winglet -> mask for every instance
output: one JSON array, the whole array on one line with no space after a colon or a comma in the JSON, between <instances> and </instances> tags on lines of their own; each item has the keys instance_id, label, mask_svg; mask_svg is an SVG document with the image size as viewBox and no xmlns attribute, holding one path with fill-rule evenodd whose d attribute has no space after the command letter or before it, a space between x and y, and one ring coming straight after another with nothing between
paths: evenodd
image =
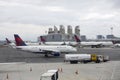
<instances>
[{"instance_id":1,"label":"winglet","mask_svg":"<svg viewBox=\"0 0 120 80\"><path fill-rule=\"evenodd\" d=\"M16 42L16 46L27 46L24 41L20 38L18 34L14 34L14 37Z\"/></svg>"}]
</instances>

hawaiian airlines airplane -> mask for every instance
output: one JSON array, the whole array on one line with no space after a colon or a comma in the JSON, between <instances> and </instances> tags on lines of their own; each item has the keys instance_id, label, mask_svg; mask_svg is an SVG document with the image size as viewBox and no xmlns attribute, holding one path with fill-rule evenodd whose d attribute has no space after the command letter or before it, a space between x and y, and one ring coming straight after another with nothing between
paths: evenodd
<instances>
[{"instance_id":1,"label":"hawaiian airlines airplane","mask_svg":"<svg viewBox=\"0 0 120 80\"><path fill-rule=\"evenodd\" d=\"M44 45L34 46L30 46L26 45L26 43L16 34L14 34L14 36L16 44L16 49L19 49L25 51L29 51L35 53L40 53L45 55L45 57L48 57L49 54L55 56L60 56L61 53L67 53L76 52L77 50L77 49L67 45L59 45L55 46L51 45Z\"/></svg>"}]
</instances>

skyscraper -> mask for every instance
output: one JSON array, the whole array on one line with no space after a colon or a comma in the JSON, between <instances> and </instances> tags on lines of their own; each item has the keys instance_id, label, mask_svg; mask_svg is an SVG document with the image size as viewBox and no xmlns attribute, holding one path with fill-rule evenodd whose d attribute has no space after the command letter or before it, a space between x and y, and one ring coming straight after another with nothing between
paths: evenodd
<instances>
[{"instance_id":1,"label":"skyscraper","mask_svg":"<svg viewBox=\"0 0 120 80\"><path fill-rule=\"evenodd\" d=\"M80 30L79 25L75 27L75 34L79 36L80 36Z\"/></svg>"}]
</instances>

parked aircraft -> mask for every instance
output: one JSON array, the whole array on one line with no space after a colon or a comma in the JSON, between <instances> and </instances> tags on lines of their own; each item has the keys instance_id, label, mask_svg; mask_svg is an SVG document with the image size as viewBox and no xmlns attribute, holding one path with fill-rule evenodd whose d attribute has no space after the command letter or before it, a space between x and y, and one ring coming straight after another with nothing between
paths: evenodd
<instances>
[{"instance_id":1,"label":"parked aircraft","mask_svg":"<svg viewBox=\"0 0 120 80\"><path fill-rule=\"evenodd\" d=\"M57 42L48 42L45 40L46 39L42 37L44 36L40 36L40 40L41 44L48 45L67 45L72 46L76 46L77 42L73 41L63 41L59 42L61 41Z\"/></svg>"},{"instance_id":2,"label":"parked aircraft","mask_svg":"<svg viewBox=\"0 0 120 80\"><path fill-rule=\"evenodd\" d=\"M115 48L120 48L120 43L117 43L112 46L110 47Z\"/></svg>"},{"instance_id":3,"label":"parked aircraft","mask_svg":"<svg viewBox=\"0 0 120 80\"><path fill-rule=\"evenodd\" d=\"M92 48L98 48L108 46L112 46L114 44L110 41L106 41L106 42L101 41L95 42L96 41L92 42L94 41L85 42L84 40L84 42L80 40L80 38L76 35L74 35L76 42L77 42L81 45L80 46L84 47L85 46L90 46Z\"/></svg>"},{"instance_id":4,"label":"parked aircraft","mask_svg":"<svg viewBox=\"0 0 120 80\"><path fill-rule=\"evenodd\" d=\"M14 42L11 42L7 37L6 39L8 47L16 48L16 46Z\"/></svg>"},{"instance_id":5,"label":"parked aircraft","mask_svg":"<svg viewBox=\"0 0 120 80\"><path fill-rule=\"evenodd\" d=\"M14 41L12 42L7 38L6 37L6 41L9 46L15 48L16 46L15 42ZM35 43L31 42L28 42L28 40L26 44L32 46L38 46L39 44L40 43L34 42Z\"/></svg>"},{"instance_id":6,"label":"parked aircraft","mask_svg":"<svg viewBox=\"0 0 120 80\"><path fill-rule=\"evenodd\" d=\"M14 36L16 43L16 48L21 50L28 51L35 53L40 53L45 55L46 58L49 54L55 56L60 56L61 53L67 53L76 52L77 51L76 48L70 47L72 46L64 45L56 45L58 46L54 45L55 46L51 45L44 45L34 46L30 46L26 45L26 43L18 36L20 35L14 34Z\"/></svg>"},{"instance_id":7,"label":"parked aircraft","mask_svg":"<svg viewBox=\"0 0 120 80\"><path fill-rule=\"evenodd\" d=\"M10 44L12 42L8 40L8 38L6 38L7 44Z\"/></svg>"}]
</instances>

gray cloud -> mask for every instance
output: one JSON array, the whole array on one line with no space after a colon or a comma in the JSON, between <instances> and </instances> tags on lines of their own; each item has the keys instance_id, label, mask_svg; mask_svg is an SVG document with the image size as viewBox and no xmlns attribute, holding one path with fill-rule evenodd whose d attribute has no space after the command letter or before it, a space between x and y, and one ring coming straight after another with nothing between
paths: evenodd
<instances>
[{"instance_id":1,"label":"gray cloud","mask_svg":"<svg viewBox=\"0 0 120 80\"><path fill-rule=\"evenodd\" d=\"M83 29L84 30L80 32L83 34L92 35L96 35L96 34L91 32L93 28L95 32L96 31L99 29L101 29L101 34L106 34L104 30L103 32L104 26L108 26L107 28L111 27L110 25L114 24L117 26L119 26L120 18L120 12L119 5L120 1L118 0L0 0L0 24L7 23L9 23L16 24L16 28L18 24L24 24L28 25L29 24L33 25L37 27L40 25L58 25L62 24L66 25L70 24L71 25L81 25L81 29ZM119 36L120 36L116 30L115 34ZM90 28L90 30L89 31L85 30L87 29ZM2 25L1 27L6 26L6 25ZM10 25L10 24L8 25L9 27Z\"/></svg>"}]
</instances>

